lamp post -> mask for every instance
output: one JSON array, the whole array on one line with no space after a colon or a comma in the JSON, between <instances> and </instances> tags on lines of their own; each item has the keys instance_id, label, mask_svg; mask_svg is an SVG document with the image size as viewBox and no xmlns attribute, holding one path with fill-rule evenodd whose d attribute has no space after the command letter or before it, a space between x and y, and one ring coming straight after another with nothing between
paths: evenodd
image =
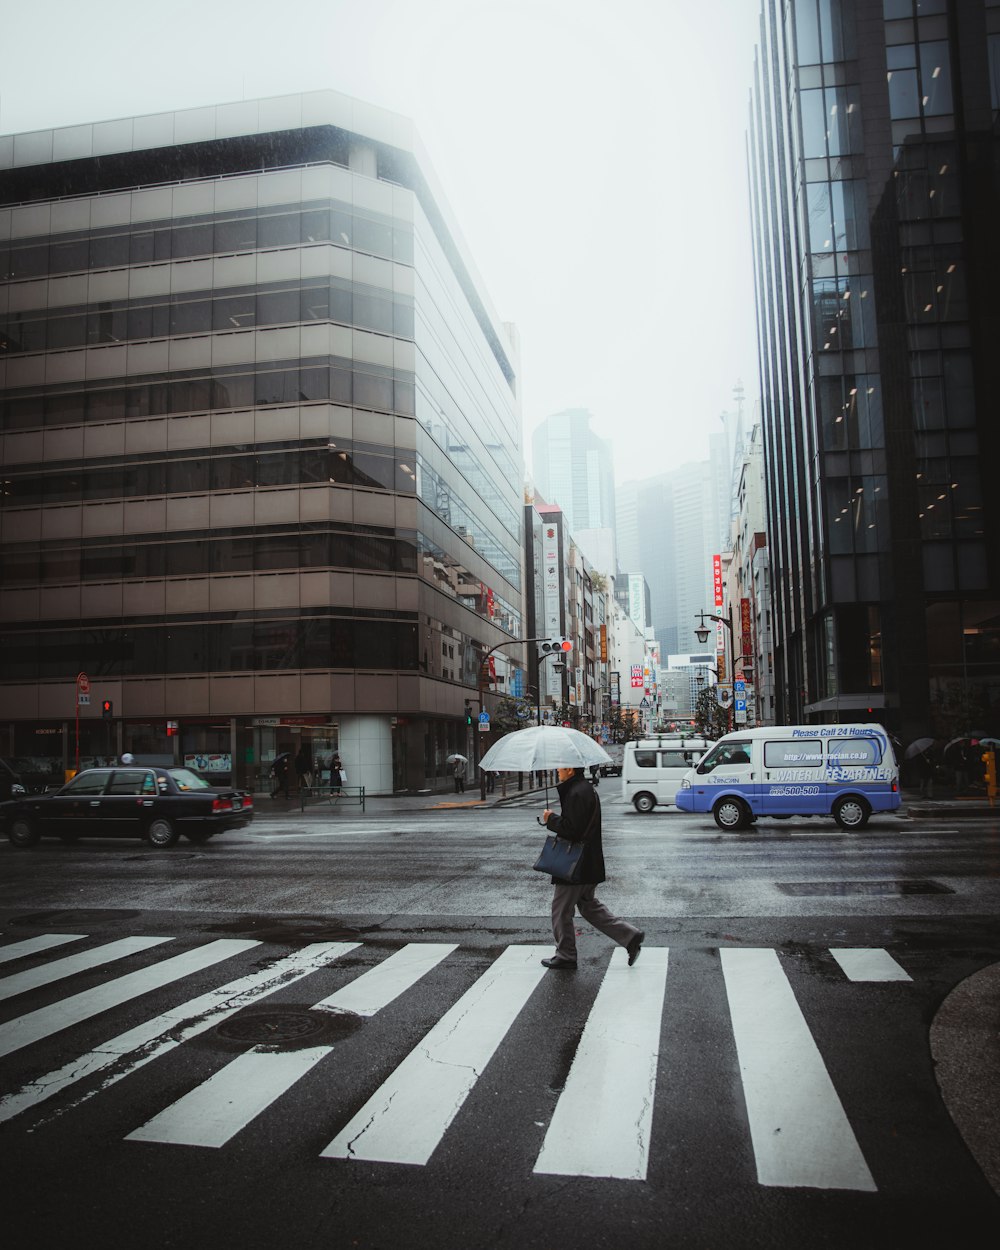
<instances>
[{"instance_id":1,"label":"lamp post","mask_svg":"<svg viewBox=\"0 0 1000 1250\"><path fill-rule=\"evenodd\" d=\"M495 645L484 654L479 664L478 683L478 702L480 715L484 709L484 683L489 657L497 651L508 646L521 645L547 641L547 637L539 637L524 639L510 639ZM486 792L486 775L480 768L480 786L481 800L485 802ZM479 730L477 726L476 739L476 747L474 752L476 766L481 756L479 750Z\"/></svg>"},{"instance_id":2,"label":"lamp post","mask_svg":"<svg viewBox=\"0 0 1000 1250\"><path fill-rule=\"evenodd\" d=\"M695 635L700 644L706 645L711 631L705 620L713 621L723 625L728 632L728 651L729 663L727 668L728 680L731 684L734 677L734 667L733 663L734 649L734 632L732 622L726 617L700 611L700 625L694 629ZM730 704L728 721L730 730L732 727L732 707Z\"/></svg>"}]
</instances>

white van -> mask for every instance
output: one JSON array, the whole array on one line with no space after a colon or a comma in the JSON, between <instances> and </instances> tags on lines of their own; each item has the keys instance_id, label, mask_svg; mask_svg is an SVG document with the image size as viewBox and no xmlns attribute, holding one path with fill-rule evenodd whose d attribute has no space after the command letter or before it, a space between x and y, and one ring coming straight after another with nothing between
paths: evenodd
<instances>
[{"instance_id":1,"label":"white van","mask_svg":"<svg viewBox=\"0 0 1000 1250\"><path fill-rule=\"evenodd\" d=\"M825 725L760 727L725 734L684 779L676 799L678 810L712 814L718 826L726 831L744 829L759 817L787 818L793 816L831 815L843 829L861 829L872 813L894 811L900 807L899 768L886 730L878 724Z\"/></svg>"},{"instance_id":2,"label":"white van","mask_svg":"<svg viewBox=\"0 0 1000 1250\"><path fill-rule=\"evenodd\" d=\"M622 768L622 797L641 813L651 812L657 804L669 805L674 803L676 794L684 776L715 743L699 737L663 737L625 743Z\"/></svg>"}]
</instances>

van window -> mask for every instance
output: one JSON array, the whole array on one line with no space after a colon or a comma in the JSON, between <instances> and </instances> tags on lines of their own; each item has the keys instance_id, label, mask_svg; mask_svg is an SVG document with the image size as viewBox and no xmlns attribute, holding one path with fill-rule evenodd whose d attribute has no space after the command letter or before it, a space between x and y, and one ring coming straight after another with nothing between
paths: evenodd
<instances>
[{"instance_id":1,"label":"van window","mask_svg":"<svg viewBox=\"0 0 1000 1250\"><path fill-rule=\"evenodd\" d=\"M691 753L678 750L669 750L661 752L661 766L669 768L686 768L690 766L690 762Z\"/></svg>"},{"instance_id":2,"label":"van window","mask_svg":"<svg viewBox=\"0 0 1000 1250\"><path fill-rule=\"evenodd\" d=\"M769 768L796 767L820 767L822 763L822 744L818 742L786 741L766 741L764 745L764 767Z\"/></svg>"},{"instance_id":3,"label":"van window","mask_svg":"<svg viewBox=\"0 0 1000 1250\"><path fill-rule=\"evenodd\" d=\"M828 750L830 759L843 766L852 767L861 767L879 764L881 756L878 743L873 739L853 739L829 739Z\"/></svg>"},{"instance_id":4,"label":"van window","mask_svg":"<svg viewBox=\"0 0 1000 1250\"><path fill-rule=\"evenodd\" d=\"M750 762L750 741L732 741L718 744L697 767L698 774L708 774L718 766L734 764L746 764Z\"/></svg>"},{"instance_id":5,"label":"van window","mask_svg":"<svg viewBox=\"0 0 1000 1250\"><path fill-rule=\"evenodd\" d=\"M652 768L656 767L656 752L651 750L637 751L634 754L636 766L642 768Z\"/></svg>"}]
</instances>

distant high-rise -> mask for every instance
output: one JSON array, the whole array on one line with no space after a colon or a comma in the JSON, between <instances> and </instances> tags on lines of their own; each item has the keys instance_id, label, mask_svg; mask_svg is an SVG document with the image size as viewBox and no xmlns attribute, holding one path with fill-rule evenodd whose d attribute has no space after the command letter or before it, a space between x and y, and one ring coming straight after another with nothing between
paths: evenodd
<instances>
[{"instance_id":1,"label":"distant high-rise","mask_svg":"<svg viewBox=\"0 0 1000 1250\"><path fill-rule=\"evenodd\" d=\"M710 461L691 463L641 481L629 481L618 487L619 545L619 565L629 572L641 572L649 584L653 633L664 654L688 649L697 611L712 609L712 556L722 549L720 537L723 527L720 511L720 497Z\"/></svg>"},{"instance_id":2,"label":"distant high-rise","mask_svg":"<svg viewBox=\"0 0 1000 1250\"><path fill-rule=\"evenodd\" d=\"M878 719L904 737L1000 729L1000 496L994 482L1000 457L998 317L1000 201L1000 7L995 0L801 0L765 0L750 117L750 155L763 419L775 619L776 718L783 721Z\"/></svg>"},{"instance_id":3,"label":"distant high-rise","mask_svg":"<svg viewBox=\"0 0 1000 1250\"><path fill-rule=\"evenodd\" d=\"M570 409L550 416L543 420L533 434L533 477L540 493L548 502L560 505L571 532L615 527L615 493L612 443L596 435L590 427L591 415L586 409Z\"/></svg>"}]
</instances>

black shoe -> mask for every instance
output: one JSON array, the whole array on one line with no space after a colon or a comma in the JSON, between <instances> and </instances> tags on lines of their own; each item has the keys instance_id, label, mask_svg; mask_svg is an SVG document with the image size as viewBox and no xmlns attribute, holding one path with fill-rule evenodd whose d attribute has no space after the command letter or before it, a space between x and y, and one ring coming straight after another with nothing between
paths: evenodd
<instances>
[{"instance_id":1,"label":"black shoe","mask_svg":"<svg viewBox=\"0 0 1000 1250\"><path fill-rule=\"evenodd\" d=\"M540 961L542 965L550 969L576 970L578 961L566 959L557 955Z\"/></svg>"},{"instance_id":2,"label":"black shoe","mask_svg":"<svg viewBox=\"0 0 1000 1250\"><path fill-rule=\"evenodd\" d=\"M630 940L626 947L628 955L628 966L633 966L641 952L641 948L645 937L645 933L641 931Z\"/></svg>"}]
</instances>

